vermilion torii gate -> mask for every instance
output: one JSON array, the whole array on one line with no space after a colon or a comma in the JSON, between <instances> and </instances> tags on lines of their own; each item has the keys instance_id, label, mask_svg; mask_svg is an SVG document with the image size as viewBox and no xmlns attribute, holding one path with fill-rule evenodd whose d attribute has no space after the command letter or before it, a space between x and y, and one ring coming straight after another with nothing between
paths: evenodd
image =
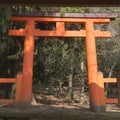
<instances>
[{"instance_id":1,"label":"vermilion torii gate","mask_svg":"<svg viewBox=\"0 0 120 120\"><path fill-rule=\"evenodd\" d=\"M22 82L22 87L21 91L19 95L19 103L22 105L30 105L32 92L32 85L33 67L34 45L34 38L35 36L40 37L85 37L86 39L86 45L88 72L88 81L90 97L90 101L91 109L98 112L106 110L105 109L104 92L104 88L102 88L101 84L98 80L98 69L97 62L96 47L95 38L101 38L106 37L106 38L110 37L110 33L109 31L105 31L95 30L94 25L97 24L107 24L109 23L111 18L115 18L115 15L111 13L112 14L76 14L65 14L65 15L61 17L60 15L56 14L54 14L54 16L49 15L47 16L33 16L35 17L29 16L12 16L10 20L10 21L17 22L23 22L27 23L25 29L13 30L9 30L9 35L12 36L23 36L25 37L24 44L24 58L23 63ZM55 30L43 30L37 29L35 28L35 24L40 22L53 22L57 25L56 26ZM74 31L66 30L65 28L65 24L67 23L76 23L83 24L85 25L85 29L77 30L79 31L73 30Z\"/></svg>"}]
</instances>

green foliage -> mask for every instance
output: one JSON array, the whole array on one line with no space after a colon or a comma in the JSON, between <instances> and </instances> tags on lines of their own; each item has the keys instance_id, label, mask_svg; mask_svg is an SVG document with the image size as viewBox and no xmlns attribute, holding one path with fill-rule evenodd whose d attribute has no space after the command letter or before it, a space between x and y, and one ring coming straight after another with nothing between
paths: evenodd
<instances>
[{"instance_id":1,"label":"green foliage","mask_svg":"<svg viewBox=\"0 0 120 120\"><path fill-rule=\"evenodd\" d=\"M68 13L73 13L71 12L76 13L80 13L89 12L89 8L85 7L87 8L83 7L62 7L60 8L60 12L61 14Z\"/></svg>"},{"instance_id":2,"label":"green foliage","mask_svg":"<svg viewBox=\"0 0 120 120\"><path fill-rule=\"evenodd\" d=\"M9 24L8 23L8 22L11 15L11 11L10 7L0 7L0 24L3 28L4 27Z\"/></svg>"},{"instance_id":3,"label":"green foliage","mask_svg":"<svg viewBox=\"0 0 120 120\"><path fill-rule=\"evenodd\" d=\"M35 56L34 73L34 78L35 80L39 80L43 83L47 83L56 82L59 84L59 82L63 82L68 81L69 78L68 77L70 73L71 64L75 69L74 73L77 74L75 73L79 74L81 70L80 65L80 61L86 60L85 59L85 40L80 38L42 38L38 38L37 43L35 49Z\"/></svg>"},{"instance_id":4,"label":"green foliage","mask_svg":"<svg viewBox=\"0 0 120 120\"><path fill-rule=\"evenodd\" d=\"M0 7L0 77L15 77L17 73L20 69L19 69L21 61L19 50L20 45L18 41L15 40L15 37L14 39L8 36L8 31L10 27L11 29L11 26L15 26L11 23L11 25L9 21L12 11L11 13L11 7Z\"/></svg>"},{"instance_id":5,"label":"green foliage","mask_svg":"<svg viewBox=\"0 0 120 120\"><path fill-rule=\"evenodd\" d=\"M0 40L4 40L9 38L8 37L7 32L9 23L9 19L11 15L11 11L10 7L0 7Z\"/></svg>"},{"instance_id":6,"label":"green foliage","mask_svg":"<svg viewBox=\"0 0 120 120\"><path fill-rule=\"evenodd\" d=\"M107 30L111 32L111 38L104 38L100 39L100 38L96 40L97 46L98 62L99 67L99 71L102 71L103 72L105 77L115 77L116 74L115 73L114 69L117 67L119 67L119 61L120 43L119 45L120 41L119 38L120 36L119 31L120 17L120 13L119 15L120 11L119 8L115 7L114 8L109 7L108 9L108 7L104 7L100 8L101 7L93 8L95 7L91 8L90 7L90 12L113 12L118 13L118 15L116 19L115 20L111 20L111 21L109 25L101 25L101 26L99 25L98 29L105 31L107 31Z\"/></svg>"}]
</instances>

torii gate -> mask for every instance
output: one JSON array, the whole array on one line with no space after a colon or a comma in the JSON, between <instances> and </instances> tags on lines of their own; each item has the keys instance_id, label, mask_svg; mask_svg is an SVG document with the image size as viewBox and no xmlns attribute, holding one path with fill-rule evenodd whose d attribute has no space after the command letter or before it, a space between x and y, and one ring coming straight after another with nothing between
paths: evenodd
<instances>
[{"instance_id":1,"label":"torii gate","mask_svg":"<svg viewBox=\"0 0 120 120\"><path fill-rule=\"evenodd\" d=\"M111 21L109 20L112 19L116 17L117 16L113 13L99 14L76 14L68 13L63 16L57 13L53 15L55 16L48 14L50 15L33 16L35 17L29 16L12 16L10 20L10 21L19 22L26 22L26 26L25 29L13 30L9 30L9 36L23 36L25 37L24 44L24 57L23 62L22 81L22 87L21 91L18 96L19 100L17 102L22 105L30 105L32 92L32 86L33 66L34 46L34 36L43 37L85 37L86 39L86 45L88 72L88 81L90 97L90 103L92 111L97 112L101 112L105 111L104 89L101 85L101 84L98 80L98 69L97 62L96 47L95 38L101 38L106 37L106 38L110 37L110 33L109 31L105 31L95 30L94 28L94 24L107 24ZM35 23L38 22L53 22L57 25L55 30L44 30L36 29L35 27ZM76 30L71 31L69 30L65 30L65 23L80 23L85 24L85 30L80 30L76 31Z\"/></svg>"}]
</instances>

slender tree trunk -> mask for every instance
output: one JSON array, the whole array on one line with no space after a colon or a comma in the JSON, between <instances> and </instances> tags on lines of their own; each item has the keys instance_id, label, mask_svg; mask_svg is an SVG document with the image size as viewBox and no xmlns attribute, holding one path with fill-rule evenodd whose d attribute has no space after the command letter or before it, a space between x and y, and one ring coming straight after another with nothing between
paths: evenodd
<instances>
[{"instance_id":1,"label":"slender tree trunk","mask_svg":"<svg viewBox=\"0 0 120 120\"><path fill-rule=\"evenodd\" d=\"M71 65L69 78L68 87L69 91L68 92L68 97L71 101L73 97L73 82L74 74L73 76L74 72L74 67L72 66Z\"/></svg>"},{"instance_id":2,"label":"slender tree trunk","mask_svg":"<svg viewBox=\"0 0 120 120\"><path fill-rule=\"evenodd\" d=\"M81 78L80 83L80 88L81 86L80 91L80 104L83 104L84 102L84 97L85 93L84 95L85 89L85 77L83 76L85 72L85 66L84 61L81 61L80 65L81 73L80 80Z\"/></svg>"},{"instance_id":3,"label":"slender tree trunk","mask_svg":"<svg viewBox=\"0 0 120 120\"><path fill-rule=\"evenodd\" d=\"M85 87L84 89L85 86L85 80L83 76L85 68L84 61L81 61L81 67L80 65L81 69L81 74L82 72L81 81L81 93L85 93L84 92Z\"/></svg>"},{"instance_id":4,"label":"slender tree trunk","mask_svg":"<svg viewBox=\"0 0 120 120\"><path fill-rule=\"evenodd\" d=\"M15 98L16 86L16 84L13 84L12 87L10 98L13 99Z\"/></svg>"}]
</instances>

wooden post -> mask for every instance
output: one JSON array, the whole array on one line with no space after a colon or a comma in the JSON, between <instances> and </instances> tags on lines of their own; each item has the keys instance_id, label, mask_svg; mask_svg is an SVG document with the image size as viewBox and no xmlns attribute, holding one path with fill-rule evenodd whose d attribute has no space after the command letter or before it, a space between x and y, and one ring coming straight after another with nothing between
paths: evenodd
<instances>
[{"instance_id":1,"label":"wooden post","mask_svg":"<svg viewBox=\"0 0 120 120\"><path fill-rule=\"evenodd\" d=\"M30 19L31 20L27 21L26 26L26 31L24 45L24 53L23 68L23 77L22 92L22 105L25 106L29 106L31 102L32 92L32 84L33 68L33 60L34 56L33 58L34 54L34 20Z\"/></svg>"},{"instance_id":2,"label":"wooden post","mask_svg":"<svg viewBox=\"0 0 120 120\"><path fill-rule=\"evenodd\" d=\"M120 69L116 69L117 82L118 92L118 104L120 107Z\"/></svg>"},{"instance_id":3,"label":"wooden post","mask_svg":"<svg viewBox=\"0 0 120 120\"><path fill-rule=\"evenodd\" d=\"M63 22L56 22L56 30L62 33L64 33L65 29L65 23Z\"/></svg>"},{"instance_id":4,"label":"wooden post","mask_svg":"<svg viewBox=\"0 0 120 120\"><path fill-rule=\"evenodd\" d=\"M105 101L104 88L104 82L103 73L102 72L98 72L98 76L99 90L100 99L100 103L102 110L102 112L106 112L106 105Z\"/></svg>"},{"instance_id":5,"label":"wooden post","mask_svg":"<svg viewBox=\"0 0 120 120\"><path fill-rule=\"evenodd\" d=\"M21 105L21 101L22 91L22 74L18 74L16 80L17 78L16 83L16 90L15 103L16 107L19 107Z\"/></svg>"},{"instance_id":6,"label":"wooden post","mask_svg":"<svg viewBox=\"0 0 120 120\"><path fill-rule=\"evenodd\" d=\"M90 100L90 105L91 111L98 113L103 112L102 109L102 107L100 103L99 88L100 90L98 80L98 73L97 62L96 47L95 41L94 30L94 24L92 19L88 19L86 22L86 47L87 57L88 73L88 82L89 86Z\"/></svg>"}]
</instances>

